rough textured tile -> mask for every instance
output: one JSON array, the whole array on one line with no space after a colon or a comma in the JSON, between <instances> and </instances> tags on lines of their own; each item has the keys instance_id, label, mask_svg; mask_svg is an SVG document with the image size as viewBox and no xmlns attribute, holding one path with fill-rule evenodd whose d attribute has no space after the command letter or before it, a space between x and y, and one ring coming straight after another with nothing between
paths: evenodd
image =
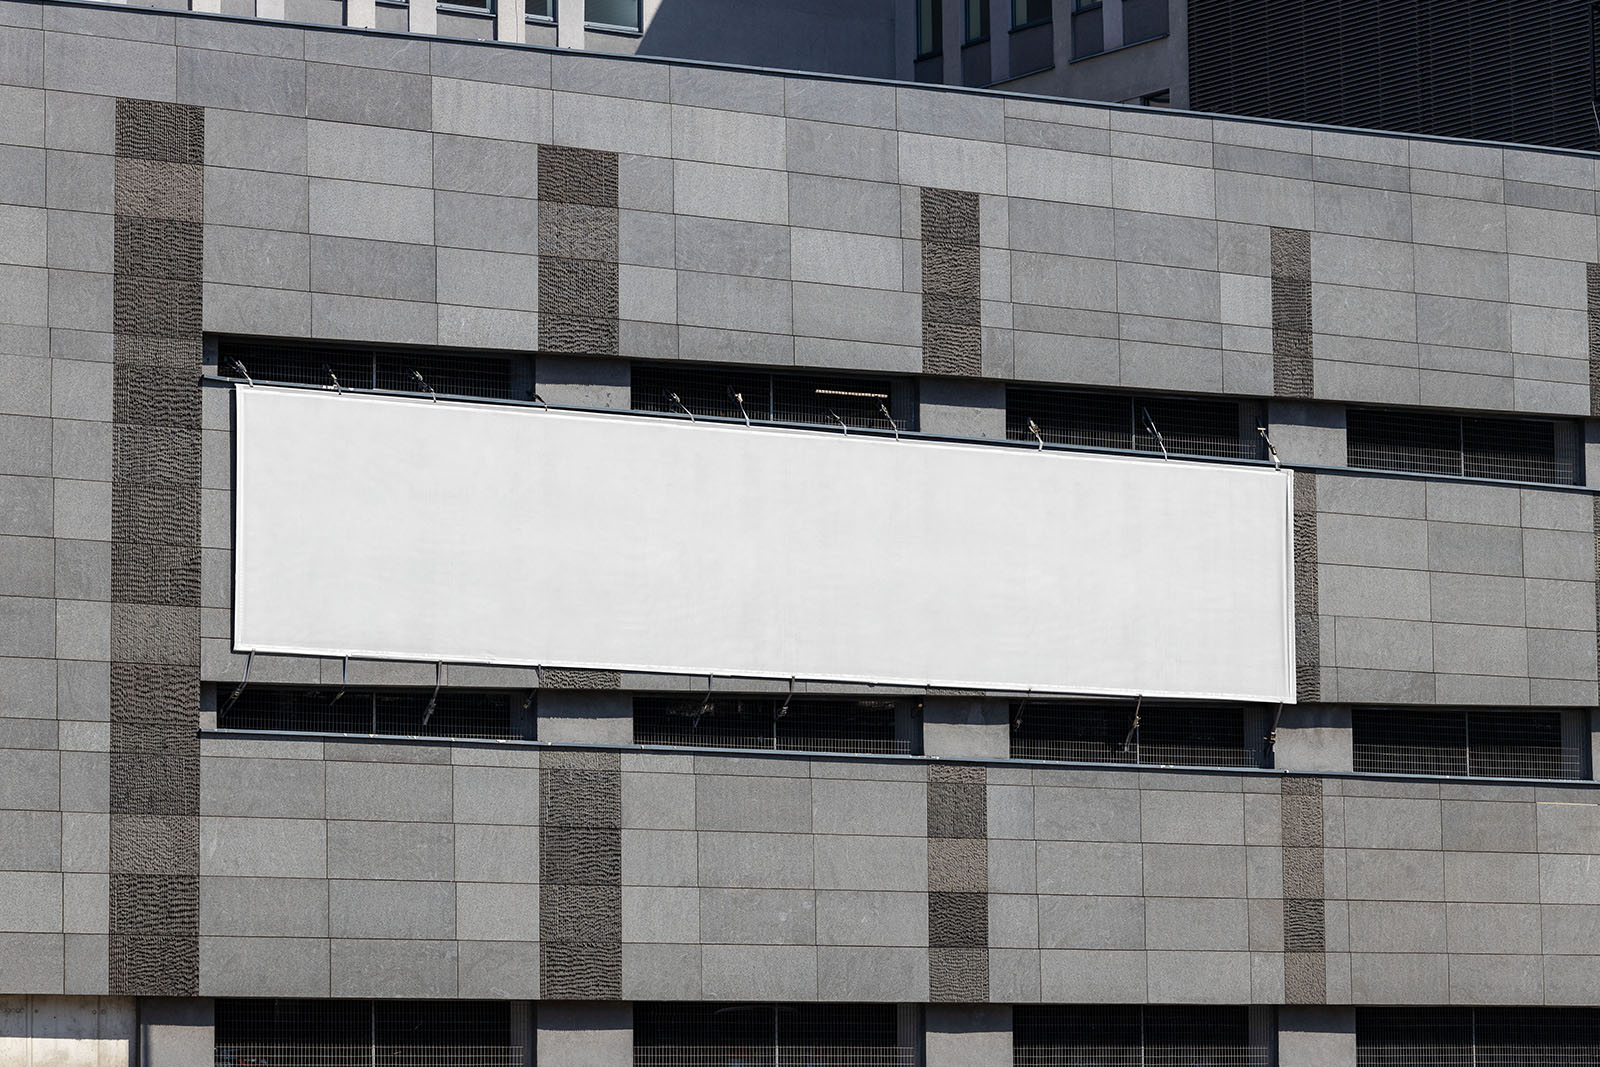
<instances>
[{"instance_id":1,"label":"rough textured tile","mask_svg":"<svg viewBox=\"0 0 1600 1067\"><path fill-rule=\"evenodd\" d=\"M1318 567L1317 475L1306 471L1295 471L1294 476L1294 518L1293 541L1295 577L1296 649L1296 672L1298 697L1303 702L1317 702L1321 695L1321 672Z\"/></svg>"},{"instance_id":2,"label":"rough textured tile","mask_svg":"<svg viewBox=\"0 0 1600 1067\"><path fill-rule=\"evenodd\" d=\"M989 954L987 948L930 948L928 953L929 967L929 999L940 1002L975 1003L987 1002L989 996Z\"/></svg>"},{"instance_id":3,"label":"rough textured tile","mask_svg":"<svg viewBox=\"0 0 1600 1067\"><path fill-rule=\"evenodd\" d=\"M540 688L561 689L600 690L620 688L620 673L612 671L588 670L565 668L543 668L539 673Z\"/></svg>"},{"instance_id":4,"label":"rough textured tile","mask_svg":"<svg viewBox=\"0 0 1600 1067\"><path fill-rule=\"evenodd\" d=\"M1600 416L1600 263L1587 263L1586 268L1587 320L1590 396L1590 415Z\"/></svg>"},{"instance_id":5,"label":"rough textured tile","mask_svg":"<svg viewBox=\"0 0 1600 1067\"><path fill-rule=\"evenodd\" d=\"M987 786L976 784L930 781L927 791L927 835L932 838L984 838L987 833Z\"/></svg>"},{"instance_id":6,"label":"rough textured tile","mask_svg":"<svg viewBox=\"0 0 1600 1067\"><path fill-rule=\"evenodd\" d=\"M1320 1004L1326 1002L1327 963L1325 955L1321 953L1291 952L1284 955L1284 1002L1291 1004Z\"/></svg>"},{"instance_id":7,"label":"rough textured tile","mask_svg":"<svg viewBox=\"0 0 1600 1067\"><path fill-rule=\"evenodd\" d=\"M541 144L538 148L538 183L540 200L572 204L584 204L615 209L618 205L618 157L616 153L587 149Z\"/></svg>"},{"instance_id":8,"label":"rough textured tile","mask_svg":"<svg viewBox=\"0 0 1600 1067\"><path fill-rule=\"evenodd\" d=\"M204 163L205 137L204 108L149 100L117 99L116 104L116 154L123 157L198 165Z\"/></svg>"},{"instance_id":9,"label":"rough textured tile","mask_svg":"<svg viewBox=\"0 0 1600 1067\"><path fill-rule=\"evenodd\" d=\"M988 897L987 893L953 892L930 892L928 903L928 943L930 947L980 949L987 948L989 936L989 920Z\"/></svg>"},{"instance_id":10,"label":"rough textured tile","mask_svg":"<svg viewBox=\"0 0 1600 1067\"><path fill-rule=\"evenodd\" d=\"M1276 396L1310 398L1314 390L1314 372L1312 346L1310 234L1304 230L1275 227L1271 231L1271 266L1274 390Z\"/></svg>"},{"instance_id":11,"label":"rough textured tile","mask_svg":"<svg viewBox=\"0 0 1600 1067\"><path fill-rule=\"evenodd\" d=\"M1284 929L1285 949L1290 952L1322 952L1325 948L1325 905L1323 900L1285 899L1284 904Z\"/></svg>"}]
</instances>

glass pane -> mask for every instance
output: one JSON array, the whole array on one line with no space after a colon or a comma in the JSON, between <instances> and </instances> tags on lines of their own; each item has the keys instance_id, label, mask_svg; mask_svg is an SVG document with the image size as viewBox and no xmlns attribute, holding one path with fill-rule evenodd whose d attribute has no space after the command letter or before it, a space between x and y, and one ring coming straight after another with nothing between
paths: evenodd
<instances>
[{"instance_id":1,"label":"glass pane","mask_svg":"<svg viewBox=\"0 0 1600 1067\"><path fill-rule=\"evenodd\" d=\"M1013 0L1013 26L1021 26L1049 19L1052 13L1052 0Z\"/></svg>"},{"instance_id":2,"label":"glass pane","mask_svg":"<svg viewBox=\"0 0 1600 1067\"><path fill-rule=\"evenodd\" d=\"M942 26L942 0L918 0L917 8L918 56L934 55L941 50Z\"/></svg>"},{"instance_id":3,"label":"glass pane","mask_svg":"<svg viewBox=\"0 0 1600 1067\"><path fill-rule=\"evenodd\" d=\"M965 0L965 39L969 42L982 40L989 37L989 0Z\"/></svg>"},{"instance_id":4,"label":"glass pane","mask_svg":"<svg viewBox=\"0 0 1600 1067\"><path fill-rule=\"evenodd\" d=\"M586 20L588 24L621 27L635 30L640 29L639 0L586 0Z\"/></svg>"},{"instance_id":5,"label":"glass pane","mask_svg":"<svg viewBox=\"0 0 1600 1067\"><path fill-rule=\"evenodd\" d=\"M555 20L555 0L525 0L526 8L526 13L529 18Z\"/></svg>"}]
</instances>

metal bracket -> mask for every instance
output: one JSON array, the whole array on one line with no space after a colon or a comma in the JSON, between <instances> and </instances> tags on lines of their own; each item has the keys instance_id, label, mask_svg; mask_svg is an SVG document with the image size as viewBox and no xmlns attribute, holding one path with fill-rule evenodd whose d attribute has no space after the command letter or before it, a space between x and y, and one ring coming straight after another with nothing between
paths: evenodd
<instances>
[{"instance_id":1,"label":"metal bracket","mask_svg":"<svg viewBox=\"0 0 1600 1067\"><path fill-rule=\"evenodd\" d=\"M1141 407L1140 412L1142 421L1145 427L1155 439L1162 453L1164 460L1170 459L1163 437L1147 409Z\"/></svg>"},{"instance_id":2,"label":"metal bracket","mask_svg":"<svg viewBox=\"0 0 1600 1067\"><path fill-rule=\"evenodd\" d=\"M1038 450L1043 451L1045 447L1045 442L1042 436L1040 429L1034 419L1030 418L1027 421L1027 428L1030 433L1038 443Z\"/></svg>"},{"instance_id":3,"label":"metal bracket","mask_svg":"<svg viewBox=\"0 0 1600 1067\"><path fill-rule=\"evenodd\" d=\"M342 395L342 386L337 377L330 364L324 364L324 369L328 374L338 394Z\"/></svg>"},{"instance_id":4,"label":"metal bracket","mask_svg":"<svg viewBox=\"0 0 1600 1067\"><path fill-rule=\"evenodd\" d=\"M1129 751L1141 723L1142 693L1137 698L1134 714L1127 734L1122 745L1123 752Z\"/></svg>"},{"instance_id":5,"label":"metal bracket","mask_svg":"<svg viewBox=\"0 0 1600 1067\"><path fill-rule=\"evenodd\" d=\"M667 398L681 410L688 417L691 422L695 422L695 415L687 407L676 392L667 392Z\"/></svg>"},{"instance_id":6,"label":"metal bracket","mask_svg":"<svg viewBox=\"0 0 1600 1067\"><path fill-rule=\"evenodd\" d=\"M239 359L235 358L230 362L235 366L246 381L249 387L253 387L254 383L252 378L243 363Z\"/></svg>"},{"instance_id":7,"label":"metal bracket","mask_svg":"<svg viewBox=\"0 0 1600 1067\"><path fill-rule=\"evenodd\" d=\"M423 727L427 726L436 708L437 699L442 685L442 661L437 661L436 666L436 684L425 710L421 723Z\"/></svg>"},{"instance_id":8,"label":"metal bracket","mask_svg":"<svg viewBox=\"0 0 1600 1067\"><path fill-rule=\"evenodd\" d=\"M430 395L433 402L437 403L438 397L435 391L417 370L413 368L411 372L412 377L425 388Z\"/></svg>"},{"instance_id":9,"label":"metal bracket","mask_svg":"<svg viewBox=\"0 0 1600 1067\"><path fill-rule=\"evenodd\" d=\"M349 655L343 656L343 666L341 683L341 687L337 694L330 700L329 705L330 707L338 702L345 694L348 683L348 675Z\"/></svg>"},{"instance_id":10,"label":"metal bracket","mask_svg":"<svg viewBox=\"0 0 1600 1067\"><path fill-rule=\"evenodd\" d=\"M898 441L900 437L900 427L889 411L885 404L881 403L877 406L879 411L890 424L893 430L895 439Z\"/></svg>"},{"instance_id":11,"label":"metal bracket","mask_svg":"<svg viewBox=\"0 0 1600 1067\"><path fill-rule=\"evenodd\" d=\"M254 650L250 650L247 655L247 661L242 679L223 706L219 711L219 715L227 712L240 697L247 686L251 668L253 664Z\"/></svg>"}]
</instances>

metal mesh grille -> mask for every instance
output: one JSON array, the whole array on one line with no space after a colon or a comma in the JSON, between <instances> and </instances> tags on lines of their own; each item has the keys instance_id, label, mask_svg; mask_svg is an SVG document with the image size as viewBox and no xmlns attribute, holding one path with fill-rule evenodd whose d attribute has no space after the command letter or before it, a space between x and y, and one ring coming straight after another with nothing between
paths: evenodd
<instances>
[{"instance_id":1,"label":"metal mesh grille","mask_svg":"<svg viewBox=\"0 0 1600 1067\"><path fill-rule=\"evenodd\" d=\"M467 352L424 351L335 344L223 339L218 346L218 370L222 377L241 378L246 374L255 381L334 387L334 375L344 389L375 389L428 395L429 386L436 395L513 399L513 377L529 377L514 374L513 362L527 363L523 357Z\"/></svg>"},{"instance_id":2,"label":"metal mesh grille","mask_svg":"<svg viewBox=\"0 0 1600 1067\"><path fill-rule=\"evenodd\" d=\"M1271 1052L1260 1036L1253 1036L1247 1007L1094 1006L1017 1006L1014 1010L1014 1064L1018 1067L1268 1067Z\"/></svg>"},{"instance_id":3,"label":"metal mesh grille","mask_svg":"<svg viewBox=\"0 0 1600 1067\"><path fill-rule=\"evenodd\" d=\"M1256 767L1266 765L1262 710L1239 705L1169 704L1143 702L1135 723L1135 702L1072 702L1031 702L1012 704L1011 754L1012 758L1173 766L1223 766Z\"/></svg>"},{"instance_id":4,"label":"metal mesh grille","mask_svg":"<svg viewBox=\"0 0 1600 1067\"><path fill-rule=\"evenodd\" d=\"M1583 777L1582 754L1564 740L1560 712L1483 710L1358 708L1352 710L1353 769L1358 772L1456 776L1571 779Z\"/></svg>"},{"instance_id":5,"label":"metal mesh grille","mask_svg":"<svg viewBox=\"0 0 1600 1067\"><path fill-rule=\"evenodd\" d=\"M1240 459L1262 459L1263 444L1255 426L1262 412L1258 403L1200 398L1011 387L1007 392L1007 438L1022 441L1036 440L1028 424L1032 419L1045 443L1160 453L1161 445L1146 423L1147 414L1170 453Z\"/></svg>"},{"instance_id":6,"label":"metal mesh grille","mask_svg":"<svg viewBox=\"0 0 1600 1067\"><path fill-rule=\"evenodd\" d=\"M913 383L899 379L770 372L743 368L716 368L662 364L634 364L632 371L632 407L640 411L680 412L685 409L697 416L835 426L889 430L894 428L879 408L887 409L901 430L915 430L917 423L916 397Z\"/></svg>"},{"instance_id":7,"label":"metal mesh grille","mask_svg":"<svg viewBox=\"0 0 1600 1067\"><path fill-rule=\"evenodd\" d=\"M640 1003L634 1006L634 1067L914 1067L917 1047L902 1037L896 1005Z\"/></svg>"},{"instance_id":8,"label":"metal mesh grille","mask_svg":"<svg viewBox=\"0 0 1600 1067\"><path fill-rule=\"evenodd\" d=\"M1347 454L1350 467L1554 484L1577 484L1580 480L1580 441L1576 422L1537 419L1495 418L1409 410L1350 408L1347 413Z\"/></svg>"},{"instance_id":9,"label":"metal mesh grille","mask_svg":"<svg viewBox=\"0 0 1600 1067\"><path fill-rule=\"evenodd\" d=\"M1589 1008L1438 1008L1358 1009L1356 1019L1357 1067L1594 1067L1600 1063L1600 1011Z\"/></svg>"},{"instance_id":10,"label":"metal mesh grille","mask_svg":"<svg viewBox=\"0 0 1600 1067\"><path fill-rule=\"evenodd\" d=\"M349 690L340 695L339 688L301 689L249 685L232 705L219 712L219 728L239 730L510 740L527 739L521 698L506 692L470 690L440 690L431 715L427 709L433 690Z\"/></svg>"},{"instance_id":11,"label":"metal mesh grille","mask_svg":"<svg viewBox=\"0 0 1600 1067\"><path fill-rule=\"evenodd\" d=\"M910 753L911 743L896 739L896 710L894 701L795 698L787 702L780 698L714 694L709 700L704 695L641 696L634 699L634 734L636 743L677 746L881 754Z\"/></svg>"},{"instance_id":12,"label":"metal mesh grille","mask_svg":"<svg viewBox=\"0 0 1600 1067\"><path fill-rule=\"evenodd\" d=\"M504 1002L424 1001L252 1000L218 999L215 1004L215 1067L522 1067L529 1062L525 1023L518 1025L522 1006Z\"/></svg>"}]
</instances>

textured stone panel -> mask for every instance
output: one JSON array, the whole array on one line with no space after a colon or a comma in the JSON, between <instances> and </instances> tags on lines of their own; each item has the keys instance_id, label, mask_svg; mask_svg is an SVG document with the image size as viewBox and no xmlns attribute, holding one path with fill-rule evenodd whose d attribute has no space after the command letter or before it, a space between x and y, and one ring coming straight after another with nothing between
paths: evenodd
<instances>
[{"instance_id":1,"label":"textured stone panel","mask_svg":"<svg viewBox=\"0 0 1600 1067\"><path fill-rule=\"evenodd\" d=\"M200 549L138 542L115 542L112 547L112 584L128 602L198 607L200 602Z\"/></svg>"},{"instance_id":2,"label":"textured stone panel","mask_svg":"<svg viewBox=\"0 0 1600 1067\"><path fill-rule=\"evenodd\" d=\"M111 817L110 856L112 873L155 875L198 875L199 821L197 816L151 815L113 813Z\"/></svg>"},{"instance_id":3,"label":"textured stone panel","mask_svg":"<svg viewBox=\"0 0 1600 1067\"><path fill-rule=\"evenodd\" d=\"M978 195L974 192L925 187L921 191L921 230L924 240L933 239L976 246L980 241Z\"/></svg>"},{"instance_id":4,"label":"textured stone panel","mask_svg":"<svg viewBox=\"0 0 1600 1067\"><path fill-rule=\"evenodd\" d=\"M114 478L112 504L112 537L114 541L135 541L188 547L198 543L200 496L198 482L188 486L117 484ZM113 599L118 599L118 590L113 586Z\"/></svg>"},{"instance_id":5,"label":"textured stone panel","mask_svg":"<svg viewBox=\"0 0 1600 1067\"><path fill-rule=\"evenodd\" d=\"M975 376L981 373L981 328L977 327L935 322L923 322L923 369L928 373L965 376Z\"/></svg>"},{"instance_id":6,"label":"textured stone panel","mask_svg":"<svg viewBox=\"0 0 1600 1067\"><path fill-rule=\"evenodd\" d=\"M982 839L950 839L930 838L928 842L929 891L984 892L988 887L988 860L987 841Z\"/></svg>"},{"instance_id":7,"label":"textured stone panel","mask_svg":"<svg viewBox=\"0 0 1600 1067\"><path fill-rule=\"evenodd\" d=\"M989 1000L989 962L987 949L953 948L929 948L929 999L938 1002L981 1003Z\"/></svg>"},{"instance_id":8,"label":"textured stone panel","mask_svg":"<svg viewBox=\"0 0 1600 1067\"><path fill-rule=\"evenodd\" d=\"M162 937L113 933L109 938L108 985L113 993L124 995L193 996L198 993L198 938L194 936Z\"/></svg>"},{"instance_id":9,"label":"textured stone panel","mask_svg":"<svg viewBox=\"0 0 1600 1067\"><path fill-rule=\"evenodd\" d=\"M935 782L987 785L987 769L981 765L957 764L939 762L930 764L928 769L929 781Z\"/></svg>"},{"instance_id":10,"label":"textured stone panel","mask_svg":"<svg viewBox=\"0 0 1600 1067\"><path fill-rule=\"evenodd\" d=\"M553 770L596 771L620 772L620 753L613 751L601 751L577 749L569 750L552 749L543 753L540 762L541 769Z\"/></svg>"},{"instance_id":11,"label":"textured stone panel","mask_svg":"<svg viewBox=\"0 0 1600 1067\"><path fill-rule=\"evenodd\" d=\"M199 903L198 877L192 876L112 874L110 878L111 929L137 931L142 935L161 937L193 936L197 932Z\"/></svg>"},{"instance_id":12,"label":"textured stone panel","mask_svg":"<svg viewBox=\"0 0 1600 1067\"><path fill-rule=\"evenodd\" d=\"M158 363L141 363L119 360L114 377L113 400L113 421L119 424L133 424L198 427L200 422L200 392L192 378L180 377ZM189 366L197 369L201 363L196 353L184 357Z\"/></svg>"},{"instance_id":13,"label":"textured stone panel","mask_svg":"<svg viewBox=\"0 0 1600 1067\"><path fill-rule=\"evenodd\" d=\"M117 722L117 716L125 716L124 722L164 733L170 720L187 716L187 724L191 734L195 726L199 699L199 681L197 673L189 667L142 663L114 662L110 668L111 689L120 699L120 706L114 712L113 722Z\"/></svg>"},{"instance_id":14,"label":"textured stone panel","mask_svg":"<svg viewBox=\"0 0 1600 1067\"><path fill-rule=\"evenodd\" d=\"M981 315L980 301L974 296L959 296L948 294L930 293L923 296L924 319L928 321L970 326L979 326Z\"/></svg>"},{"instance_id":15,"label":"textured stone panel","mask_svg":"<svg viewBox=\"0 0 1600 1067\"><path fill-rule=\"evenodd\" d=\"M621 829L621 808L620 779L618 773L596 770L573 770L544 768L541 775L541 812L544 825Z\"/></svg>"},{"instance_id":16,"label":"textured stone panel","mask_svg":"<svg viewBox=\"0 0 1600 1067\"><path fill-rule=\"evenodd\" d=\"M615 260L606 261L557 257L542 257L540 263L539 292L539 309L541 314L578 315L589 317L614 318L619 312L619 267Z\"/></svg>"},{"instance_id":17,"label":"textured stone panel","mask_svg":"<svg viewBox=\"0 0 1600 1067\"><path fill-rule=\"evenodd\" d=\"M616 262L618 258L619 236L619 214L615 207L599 207L592 205L544 201L539 204L538 248L540 256L555 256Z\"/></svg>"},{"instance_id":18,"label":"textured stone panel","mask_svg":"<svg viewBox=\"0 0 1600 1067\"><path fill-rule=\"evenodd\" d=\"M621 833L617 830L577 827L543 826L540 835L540 857L542 881L546 884L587 885L621 885Z\"/></svg>"},{"instance_id":19,"label":"textured stone panel","mask_svg":"<svg viewBox=\"0 0 1600 1067\"><path fill-rule=\"evenodd\" d=\"M1590 389L1591 395L1591 415L1600 416L1600 264L1589 262L1586 266L1587 309L1587 327Z\"/></svg>"},{"instance_id":20,"label":"textured stone panel","mask_svg":"<svg viewBox=\"0 0 1600 1067\"><path fill-rule=\"evenodd\" d=\"M1298 699L1303 702L1315 702L1321 699L1320 640L1318 567L1317 475L1306 471L1294 471L1294 500L1293 540L1296 629L1296 678Z\"/></svg>"},{"instance_id":21,"label":"textured stone panel","mask_svg":"<svg viewBox=\"0 0 1600 1067\"><path fill-rule=\"evenodd\" d=\"M1322 953L1325 949L1325 901L1318 899L1285 899L1284 904L1284 935L1286 951Z\"/></svg>"},{"instance_id":22,"label":"textured stone panel","mask_svg":"<svg viewBox=\"0 0 1600 1067\"><path fill-rule=\"evenodd\" d=\"M923 295L938 294L973 299L981 298L981 257L978 247L931 239L925 236L921 247Z\"/></svg>"},{"instance_id":23,"label":"textured stone panel","mask_svg":"<svg viewBox=\"0 0 1600 1067\"><path fill-rule=\"evenodd\" d=\"M616 153L587 149L541 144L538 148L538 191L540 200L574 204L584 204L615 209L618 205L618 157Z\"/></svg>"},{"instance_id":24,"label":"textured stone panel","mask_svg":"<svg viewBox=\"0 0 1600 1067\"><path fill-rule=\"evenodd\" d=\"M1321 1004L1327 1001L1326 986L1327 973L1326 957L1321 953L1290 952L1284 955L1284 988L1285 1002L1291 1004Z\"/></svg>"},{"instance_id":25,"label":"textured stone panel","mask_svg":"<svg viewBox=\"0 0 1600 1067\"><path fill-rule=\"evenodd\" d=\"M197 106L146 100L118 99L116 103L116 154L122 157L199 165L204 164L204 109Z\"/></svg>"},{"instance_id":26,"label":"textured stone panel","mask_svg":"<svg viewBox=\"0 0 1600 1067\"><path fill-rule=\"evenodd\" d=\"M615 318L599 318L541 313L539 324L539 350L553 353L599 355L616 355L619 351L619 325Z\"/></svg>"},{"instance_id":27,"label":"textured stone panel","mask_svg":"<svg viewBox=\"0 0 1600 1067\"><path fill-rule=\"evenodd\" d=\"M1314 899L1322 897L1324 892L1323 861L1321 848L1291 848L1283 849L1283 891L1286 899Z\"/></svg>"},{"instance_id":28,"label":"textured stone panel","mask_svg":"<svg viewBox=\"0 0 1600 1067\"><path fill-rule=\"evenodd\" d=\"M1289 847L1323 848L1323 806L1320 797L1289 794L1282 796L1282 844Z\"/></svg>"},{"instance_id":29,"label":"textured stone panel","mask_svg":"<svg viewBox=\"0 0 1600 1067\"><path fill-rule=\"evenodd\" d=\"M979 892L929 892L928 943L930 947L982 949L987 948L989 935L988 894Z\"/></svg>"},{"instance_id":30,"label":"textured stone panel","mask_svg":"<svg viewBox=\"0 0 1600 1067\"><path fill-rule=\"evenodd\" d=\"M569 668L544 668L538 673L540 688L557 689L600 690L612 690L619 689L621 684L620 673L614 671L592 670Z\"/></svg>"},{"instance_id":31,"label":"textured stone panel","mask_svg":"<svg viewBox=\"0 0 1600 1067\"><path fill-rule=\"evenodd\" d=\"M117 215L176 220L198 223L203 219L203 167L194 165L126 158L118 158L115 163L115 184L114 207Z\"/></svg>"},{"instance_id":32,"label":"textured stone panel","mask_svg":"<svg viewBox=\"0 0 1600 1067\"><path fill-rule=\"evenodd\" d=\"M1312 340L1311 262L1309 233L1304 230L1274 227L1271 232L1271 279L1274 395L1309 399L1314 393L1314 370Z\"/></svg>"},{"instance_id":33,"label":"textured stone panel","mask_svg":"<svg viewBox=\"0 0 1600 1067\"><path fill-rule=\"evenodd\" d=\"M113 432L114 477L116 481L152 485L199 486L199 471L195 460L200 448L200 430L196 428L134 424L117 424Z\"/></svg>"},{"instance_id":34,"label":"textured stone panel","mask_svg":"<svg viewBox=\"0 0 1600 1067\"><path fill-rule=\"evenodd\" d=\"M547 886L540 896L540 935L543 940L589 943L605 943L621 940L622 920L621 887L613 885L583 885L579 886Z\"/></svg>"},{"instance_id":35,"label":"textured stone panel","mask_svg":"<svg viewBox=\"0 0 1600 1067\"><path fill-rule=\"evenodd\" d=\"M150 370L159 369L181 379L192 388L196 383L203 357L203 339L198 335L165 337L135 334L124 334L113 337L116 373L120 375L125 367L133 366ZM156 421L140 419L130 421Z\"/></svg>"},{"instance_id":36,"label":"textured stone panel","mask_svg":"<svg viewBox=\"0 0 1600 1067\"><path fill-rule=\"evenodd\" d=\"M113 288L113 328L116 333L179 337L200 333L202 286L198 281L138 275L117 275Z\"/></svg>"},{"instance_id":37,"label":"textured stone panel","mask_svg":"<svg viewBox=\"0 0 1600 1067\"><path fill-rule=\"evenodd\" d=\"M197 810L199 801L199 756L197 742L192 752L176 751L161 752L143 751L121 752L114 754L111 760L110 804L118 812L160 815L187 815Z\"/></svg>"},{"instance_id":38,"label":"textured stone panel","mask_svg":"<svg viewBox=\"0 0 1600 1067\"><path fill-rule=\"evenodd\" d=\"M199 282L202 276L202 225L197 221L158 219L119 214L115 217L114 270L117 275L168 278Z\"/></svg>"},{"instance_id":39,"label":"textured stone panel","mask_svg":"<svg viewBox=\"0 0 1600 1067\"><path fill-rule=\"evenodd\" d=\"M540 946L540 994L543 999L600 1000L619 1000L622 995L620 942L589 943L541 941Z\"/></svg>"},{"instance_id":40,"label":"textured stone panel","mask_svg":"<svg viewBox=\"0 0 1600 1067\"><path fill-rule=\"evenodd\" d=\"M987 786L976 784L931 781L928 786L927 801L927 834L933 838L984 838L987 834Z\"/></svg>"},{"instance_id":41,"label":"textured stone panel","mask_svg":"<svg viewBox=\"0 0 1600 1067\"><path fill-rule=\"evenodd\" d=\"M114 601L112 605L111 649L113 661L199 666L199 634L200 613L197 608L167 607Z\"/></svg>"},{"instance_id":42,"label":"textured stone panel","mask_svg":"<svg viewBox=\"0 0 1600 1067\"><path fill-rule=\"evenodd\" d=\"M192 708L173 711L137 706L120 705L114 709L110 725L110 735L114 775L116 760L123 758L138 759L150 754L160 755L170 753L181 755L191 750L198 751L195 714ZM177 669L193 671L193 666L185 665Z\"/></svg>"}]
</instances>

